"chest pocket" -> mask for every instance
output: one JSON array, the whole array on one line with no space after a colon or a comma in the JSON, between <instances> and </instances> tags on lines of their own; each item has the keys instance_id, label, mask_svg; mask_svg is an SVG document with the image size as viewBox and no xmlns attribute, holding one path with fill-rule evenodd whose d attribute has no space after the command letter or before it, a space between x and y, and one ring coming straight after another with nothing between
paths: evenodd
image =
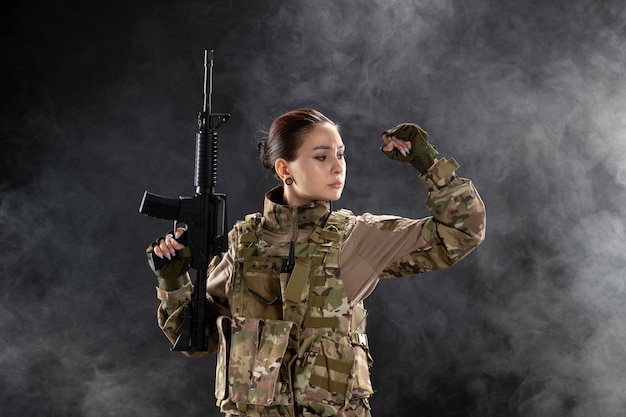
<instances>
[{"instance_id":1,"label":"chest pocket","mask_svg":"<svg viewBox=\"0 0 626 417\"><path fill-rule=\"evenodd\" d=\"M282 319L281 287L280 280L280 270L282 263L282 258L254 257L250 257L242 262L241 284L243 290L242 317L254 317L266 319Z\"/></svg>"}]
</instances>

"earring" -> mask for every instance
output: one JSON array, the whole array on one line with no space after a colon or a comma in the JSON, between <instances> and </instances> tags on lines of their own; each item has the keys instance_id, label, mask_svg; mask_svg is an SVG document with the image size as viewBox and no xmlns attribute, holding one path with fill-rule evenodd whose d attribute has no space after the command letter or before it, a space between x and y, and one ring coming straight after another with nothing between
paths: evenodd
<instances>
[{"instance_id":1,"label":"earring","mask_svg":"<svg viewBox=\"0 0 626 417\"><path fill-rule=\"evenodd\" d=\"M288 176L285 180L285 184L289 186L293 184L293 178L289 177Z\"/></svg>"}]
</instances>

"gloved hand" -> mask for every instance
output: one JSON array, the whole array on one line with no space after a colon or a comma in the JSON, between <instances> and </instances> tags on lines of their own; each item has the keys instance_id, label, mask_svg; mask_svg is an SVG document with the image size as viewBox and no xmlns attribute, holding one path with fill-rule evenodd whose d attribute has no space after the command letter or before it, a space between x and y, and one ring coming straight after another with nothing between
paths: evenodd
<instances>
[{"instance_id":1,"label":"gloved hand","mask_svg":"<svg viewBox=\"0 0 626 417\"><path fill-rule=\"evenodd\" d=\"M403 123L393 128L383 132L382 139L385 144L381 149L389 158L403 162L407 162L413 165L419 171L423 174L433 165L434 161L438 154L438 152L434 146L428 143L428 133L415 123ZM404 142L398 144L398 140Z\"/></svg>"},{"instance_id":2,"label":"gloved hand","mask_svg":"<svg viewBox=\"0 0 626 417\"><path fill-rule=\"evenodd\" d=\"M184 229L180 228L175 232L176 238L172 232L168 233L165 237L160 237L146 248L146 253L150 267L158 278L165 279L172 279L180 277L186 274L189 269L192 257L190 248L182 243L178 240L184 233Z\"/></svg>"}]
</instances>

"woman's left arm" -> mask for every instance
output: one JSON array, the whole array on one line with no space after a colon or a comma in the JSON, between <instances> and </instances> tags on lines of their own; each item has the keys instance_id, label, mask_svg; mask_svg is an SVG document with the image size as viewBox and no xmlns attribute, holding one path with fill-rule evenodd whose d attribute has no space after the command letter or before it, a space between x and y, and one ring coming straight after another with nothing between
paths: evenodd
<instances>
[{"instance_id":1,"label":"woman's left arm","mask_svg":"<svg viewBox=\"0 0 626 417\"><path fill-rule=\"evenodd\" d=\"M427 252L429 256L421 260L420 272L449 267L467 255L479 244L484 240L486 223L485 206L473 184L469 179L461 178L456 175L456 170L460 165L453 159L449 160L443 159L435 164L424 174L420 178L428 190L426 205L433 217L425 219L420 237L426 242L429 250L415 249L416 253ZM393 270L389 271L393 276ZM411 270L405 272L411 273Z\"/></svg>"},{"instance_id":2,"label":"woman's left arm","mask_svg":"<svg viewBox=\"0 0 626 417\"><path fill-rule=\"evenodd\" d=\"M367 213L357 218L343 246L340 262L346 288L353 299L364 299L374 288L379 278L388 278L406 276L450 267L467 255L484 240L486 223L485 206L473 184L469 179L458 177L455 170L460 166L455 160L440 159L433 164L420 178L428 190L426 205L432 216L421 219L411 219L394 216L378 216Z\"/></svg>"}]
</instances>

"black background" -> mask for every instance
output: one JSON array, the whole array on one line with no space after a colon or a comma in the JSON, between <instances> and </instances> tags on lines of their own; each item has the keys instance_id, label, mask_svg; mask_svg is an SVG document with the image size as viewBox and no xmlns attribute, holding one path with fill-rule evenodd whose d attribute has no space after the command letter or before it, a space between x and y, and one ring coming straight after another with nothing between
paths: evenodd
<instances>
[{"instance_id":1,"label":"black background","mask_svg":"<svg viewBox=\"0 0 626 417\"><path fill-rule=\"evenodd\" d=\"M137 210L144 189L167 196L193 195L193 159L197 113L202 107L203 50L215 49L213 111L232 113L232 119L220 129L219 191L227 193L231 221L261 209L262 194L276 183L257 163L255 143L276 116L295 107L313 106L340 124L348 159L348 184L339 205L360 212L423 217L425 193L412 168L388 160L378 151L380 131L407 120L422 124L443 156L454 157L462 164L458 174L473 179L488 208L487 239L474 253L450 270L383 282L367 301L376 393L372 401L374 416L622 416L626 405L625 265L626 105L625 73L626 9L623 1L418 0L166 1L92 2L5 2L1 13L0 212L0 332L0 408L6 416L218 416L213 397L214 357L193 360L171 352L155 321L155 280L142 253L148 242L171 227L170 223L143 217Z\"/></svg>"}]
</instances>

